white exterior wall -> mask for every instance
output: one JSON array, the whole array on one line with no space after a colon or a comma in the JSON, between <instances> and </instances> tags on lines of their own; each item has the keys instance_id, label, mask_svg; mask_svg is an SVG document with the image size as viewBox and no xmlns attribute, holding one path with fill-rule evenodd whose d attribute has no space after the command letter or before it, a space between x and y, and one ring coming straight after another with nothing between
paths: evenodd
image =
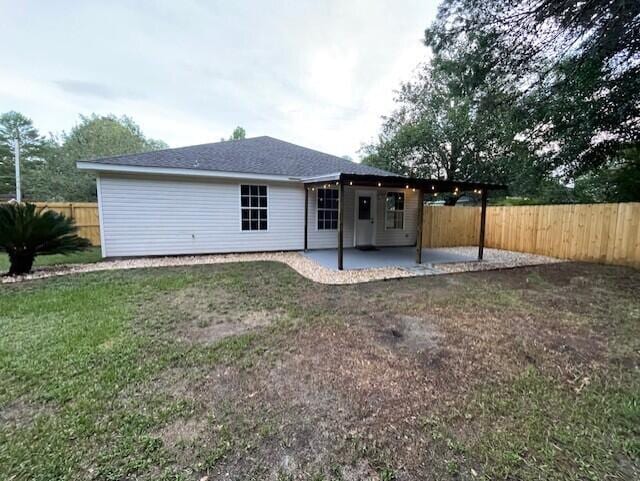
<instances>
[{"instance_id":1,"label":"white exterior wall","mask_svg":"<svg viewBox=\"0 0 640 481\"><path fill-rule=\"evenodd\" d=\"M103 257L114 257L287 250L301 250L304 246L304 188L302 184L259 180L233 180L196 178L173 176L151 176L99 173L98 189ZM418 195L410 190L375 188L363 188L362 190L376 191L376 226L375 243L379 246L403 246L415 244ZM241 231L240 184L268 185L268 231ZM337 231L317 230L317 190L309 191L308 248L337 248ZM404 230L385 230L385 197L388 190L405 191ZM355 192L357 188L346 186L345 190L344 235L344 247L354 247Z\"/></svg>"},{"instance_id":2,"label":"white exterior wall","mask_svg":"<svg viewBox=\"0 0 640 481\"><path fill-rule=\"evenodd\" d=\"M309 191L308 202L309 213L308 224L308 249L337 248L338 242L338 235L337 230L318 230L317 225L317 189ZM345 207L343 225L345 230L343 239L345 248L353 247L354 243L354 231L353 227L355 194L354 190L345 186L344 198Z\"/></svg>"},{"instance_id":3,"label":"white exterior wall","mask_svg":"<svg viewBox=\"0 0 640 481\"><path fill-rule=\"evenodd\" d=\"M410 189L387 189L379 188L377 202L378 221L376 227L376 245L381 247L388 246L406 246L415 245L417 236L417 220L419 200L419 191L414 191ZM390 191L405 192L404 229L385 229L385 209L386 192Z\"/></svg>"},{"instance_id":4,"label":"white exterior wall","mask_svg":"<svg viewBox=\"0 0 640 481\"><path fill-rule=\"evenodd\" d=\"M415 244L417 232L417 212L419 193L408 189L389 189L373 187L354 187L346 186L344 194L345 209L344 214L344 248L354 247L355 236L354 221L357 216L355 202L357 190L376 192L376 222L375 245L380 247L391 246L409 246ZM309 211L308 244L309 249L330 248L337 248L337 231L317 230L317 190L309 191ZM405 192L405 212L403 229L385 229L385 206L386 194L390 191Z\"/></svg>"},{"instance_id":5,"label":"white exterior wall","mask_svg":"<svg viewBox=\"0 0 640 481\"><path fill-rule=\"evenodd\" d=\"M281 250L298 250L303 248L304 210L304 190L302 184L255 180L250 181L189 178L162 176L151 177L99 174L99 197L103 242L103 255L107 257L215 253ZM240 184L268 185L268 231L241 231Z\"/></svg>"}]
</instances>

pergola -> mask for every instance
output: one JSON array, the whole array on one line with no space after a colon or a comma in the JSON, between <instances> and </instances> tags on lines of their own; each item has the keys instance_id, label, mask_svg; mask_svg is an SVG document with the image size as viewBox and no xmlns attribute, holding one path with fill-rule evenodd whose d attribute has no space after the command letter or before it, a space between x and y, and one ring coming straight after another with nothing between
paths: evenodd
<instances>
[{"instance_id":1,"label":"pergola","mask_svg":"<svg viewBox=\"0 0 640 481\"><path fill-rule=\"evenodd\" d=\"M419 192L416 246L415 259L417 264L422 264L422 243L423 207L425 194L452 193L473 191L481 196L481 212L478 247L478 260L482 260L484 248L487 199L489 190L504 190L504 185L473 182L465 182L430 179L412 178L400 176L370 175L343 173L338 173L325 176L303 179L305 186L304 250L308 250L308 193L311 188L331 185L335 185L338 189L338 247L337 251L338 259L338 269L343 271L344 243L344 186L401 188L412 189Z\"/></svg>"}]
</instances>

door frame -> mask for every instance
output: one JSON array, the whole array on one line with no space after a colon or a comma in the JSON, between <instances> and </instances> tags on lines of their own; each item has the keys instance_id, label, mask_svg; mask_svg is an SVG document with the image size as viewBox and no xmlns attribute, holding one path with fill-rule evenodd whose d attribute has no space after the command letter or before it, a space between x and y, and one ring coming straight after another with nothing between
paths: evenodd
<instances>
[{"instance_id":1,"label":"door frame","mask_svg":"<svg viewBox=\"0 0 640 481\"><path fill-rule=\"evenodd\" d=\"M354 248L358 246L357 241L358 220L359 197L361 196L368 196L371 198L372 206L371 204L373 223L371 245L375 246L377 242L377 224L378 220L377 209L377 190L355 190L354 197L353 234L353 244Z\"/></svg>"}]
</instances>

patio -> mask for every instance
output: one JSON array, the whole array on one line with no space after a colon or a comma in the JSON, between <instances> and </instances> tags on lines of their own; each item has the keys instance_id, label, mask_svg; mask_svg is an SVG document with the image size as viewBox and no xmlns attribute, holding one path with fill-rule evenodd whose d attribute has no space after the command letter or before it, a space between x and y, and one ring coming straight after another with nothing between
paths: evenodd
<instances>
[{"instance_id":1,"label":"patio","mask_svg":"<svg viewBox=\"0 0 640 481\"><path fill-rule=\"evenodd\" d=\"M416 247L387 247L374 250L362 250L355 248L344 249L343 266L345 270L381 268L416 268L421 265L415 262L416 253ZM422 266L426 267L437 264L473 262L478 262L477 254L455 252L450 249L438 249L422 248ZM338 270L338 261L336 249L317 249L304 252L303 255L327 269Z\"/></svg>"},{"instance_id":2,"label":"patio","mask_svg":"<svg viewBox=\"0 0 640 481\"><path fill-rule=\"evenodd\" d=\"M480 224L478 234L478 247L476 260L482 260L484 251L486 210L489 190L504 189L503 185L468 182L456 182L447 180L414 178L392 175L367 175L342 172L324 176L304 178L305 189L304 216L304 255L326 268L339 271L372 268L385 268L418 269L422 263L427 270L434 264L471 262L470 257L440 256L438 252L431 252L427 249L411 248L386 248L382 251L359 251L352 249L345 251L345 245L362 246L375 246L381 243L392 246L415 242L415 246L422 246L424 199L427 192L435 196L442 192L451 192L455 195L470 191L479 196L481 204ZM336 249L309 250L315 247L328 246L327 239L322 238L319 246L316 242L319 233L330 233L325 231L337 232ZM403 236L394 235L382 242L377 238L380 226L384 226L384 230L405 231ZM413 223L408 229L405 223L405 216L408 209L416 209L411 218ZM310 218L309 206L316 206L316 211L311 212ZM424 254L431 255L431 259L423 258ZM348 231L349 239L345 239L345 231ZM384 209L378 207L384 201ZM380 189L386 197L380 195Z\"/></svg>"}]
</instances>

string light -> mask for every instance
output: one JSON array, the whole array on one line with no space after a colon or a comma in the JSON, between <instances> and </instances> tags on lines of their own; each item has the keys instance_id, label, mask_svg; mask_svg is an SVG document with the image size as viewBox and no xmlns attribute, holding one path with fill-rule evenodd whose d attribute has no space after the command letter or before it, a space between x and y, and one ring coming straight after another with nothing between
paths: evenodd
<instances>
[{"instance_id":1,"label":"string light","mask_svg":"<svg viewBox=\"0 0 640 481\"><path fill-rule=\"evenodd\" d=\"M351 181L350 180L349 185L353 185L353 181Z\"/></svg>"},{"instance_id":2,"label":"string light","mask_svg":"<svg viewBox=\"0 0 640 481\"><path fill-rule=\"evenodd\" d=\"M433 184L431 187L432 192L434 189L435 191L435 187Z\"/></svg>"},{"instance_id":3,"label":"string light","mask_svg":"<svg viewBox=\"0 0 640 481\"><path fill-rule=\"evenodd\" d=\"M405 188L408 189L409 189L409 185L406 185Z\"/></svg>"},{"instance_id":4,"label":"string light","mask_svg":"<svg viewBox=\"0 0 640 481\"><path fill-rule=\"evenodd\" d=\"M414 192L417 190L414 188L411 190Z\"/></svg>"},{"instance_id":5,"label":"string light","mask_svg":"<svg viewBox=\"0 0 640 481\"><path fill-rule=\"evenodd\" d=\"M378 182L377 186L378 184L378 187L380 187L382 186L381 182Z\"/></svg>"}]
</instances>

